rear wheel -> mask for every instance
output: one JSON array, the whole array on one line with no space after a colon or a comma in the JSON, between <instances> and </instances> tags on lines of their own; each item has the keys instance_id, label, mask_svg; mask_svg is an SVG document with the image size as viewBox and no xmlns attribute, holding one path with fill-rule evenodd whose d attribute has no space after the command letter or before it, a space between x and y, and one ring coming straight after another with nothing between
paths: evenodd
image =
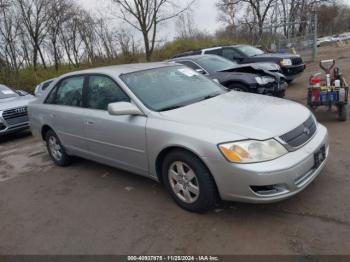
<instances>
[{"instance_id":1,"label":"rear wheel","mask_svg":"<svg viewBox=\"0 0 350 262\"><path fill-rule=\"evenodd\" d=\"M68 166L71 162L71 156L68 155L65 150L57 135L56 135L54 131L50 130L46 133L46 134L45 138L47 146L48 151L52 159L58 166L62 166L63 167Z\"/></svg>"},{"instance_id":2,"label":"rear wheel","mask_svg":"<svg viewBox=\"0 0 350 262\"><path fill-rule=\"evenodd\" d=\"M164 159L162 171L163 180L166 187L171 196L180 207L190 212L203 213L208 211L214 207L218 198L215 183L209 171L200 159L188 152L181 150L170 152Z\"/></svg>"},{"instance_id":3,"label":"rear wheel","mask_svg":"<svg viewBox=\"0 0 350 262\"><path fill-rule=\"evenodd\" d=\"M341 105L338 107L339 113L338 111L339 115L339 120L342 121L346 121L347 119L347 106L345 105Z\"/></svg>"}]
</instances>

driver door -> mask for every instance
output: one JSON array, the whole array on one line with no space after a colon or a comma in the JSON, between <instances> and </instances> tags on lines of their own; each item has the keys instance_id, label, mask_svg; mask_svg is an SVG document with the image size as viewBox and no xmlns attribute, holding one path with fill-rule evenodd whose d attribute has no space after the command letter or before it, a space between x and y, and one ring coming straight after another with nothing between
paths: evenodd
<instances>
[{"instance_id":1,"label":"driver door","mask_svg":"<svg viewBox=\"0 0 350 262\"><path fill-rule=\"evenodd\" d=\"M133 172L144 175L148 174L148 163L146 153L146 124L147 118L144 116L113 116L109 114L107 108L110 103L121 102L130 102L130 99L113 79L107 76L101 75L89 75L88 80L86 94L86 112L84 122L84 128L87 139L90 154L92 158L100 162L127 170Z\"/></svg>"}]
</instances>

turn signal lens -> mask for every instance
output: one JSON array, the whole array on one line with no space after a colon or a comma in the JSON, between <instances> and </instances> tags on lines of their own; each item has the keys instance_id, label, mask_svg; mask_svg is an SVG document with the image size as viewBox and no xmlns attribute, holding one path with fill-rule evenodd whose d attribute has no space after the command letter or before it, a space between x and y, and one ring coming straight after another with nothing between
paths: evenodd
<instances>
[{"instance_id":1,"label":"turn signal lens","mask_svg":"<svg viewBox=\"0 0 350 262\"><path fill-rule=\"evenodd\" d=\"M219 149L228 161L235 163L251 163L269 161L277 158L289 152L280 143L273 139L270 140L262 141L250 140L223 144L219 145Z\"/></svg>"}]
</instances>

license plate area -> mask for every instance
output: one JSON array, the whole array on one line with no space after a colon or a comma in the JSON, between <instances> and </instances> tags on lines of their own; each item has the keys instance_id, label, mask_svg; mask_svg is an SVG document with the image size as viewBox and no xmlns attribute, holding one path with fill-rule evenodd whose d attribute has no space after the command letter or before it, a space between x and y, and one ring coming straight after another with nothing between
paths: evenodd
<instances>
[{"instance_id":1,"label":"license plate area","mask_svg":"<svg viewBox=\"0 0 350 262\"><path fill-rule=\"evenodd\" d=\"M326 147L325 145L321 147L314 155L315 164L314 169L316 169L325 161L326 157Z\"/></svg>"}]
</instances>

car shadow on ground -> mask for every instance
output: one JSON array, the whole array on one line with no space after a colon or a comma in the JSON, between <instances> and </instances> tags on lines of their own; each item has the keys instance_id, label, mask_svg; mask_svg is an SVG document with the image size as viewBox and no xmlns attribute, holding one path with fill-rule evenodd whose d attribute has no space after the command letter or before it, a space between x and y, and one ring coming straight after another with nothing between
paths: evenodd
<instances>
[{"instance_id":1,"label":"car shadow on ground","mask_svg":"<svg viewBox=\"0 0 350 262\"><path fill-rule=\"evenodd\" d=\"M172 200L164 185L154 180L112 167L88 160L77 157L75 157L70 167L71 168L78 170L86 175L88 172L90 176L94 178L96 185L103 187L114 185L116 190L127 191L138 195L139 201L142 201L141 198L145 198L152 202L154 207L163 208L165 204L169 210L178 209L175 213L177 212L195 215L201 215L185 211L176 205L175 201ZM283 210L291 208L292 211L295 203L300 201L292 198L275 203L259 204L219 200L213 209L205 214L211 216L215 216L225 214L230 216L232 214L245 216L250 214L261 213L285 213ZM115 192L117 200L120 192ZM302 191L299 195L303 195Z\"/></svg>"},{"instance_id":2,"label":"car shadow on ground","mask_svg":"<svg viewBox=\"0 0 350 262\"><path fill-rule=\"evenodd\" d=\"M31 136L32 135L30 131L28 130L26 130L21 132L9 134L8 135L0 136L0 144L3 144L16 141L16 142L19 141L23 140Z\"/></svg>"}]
</instances>

